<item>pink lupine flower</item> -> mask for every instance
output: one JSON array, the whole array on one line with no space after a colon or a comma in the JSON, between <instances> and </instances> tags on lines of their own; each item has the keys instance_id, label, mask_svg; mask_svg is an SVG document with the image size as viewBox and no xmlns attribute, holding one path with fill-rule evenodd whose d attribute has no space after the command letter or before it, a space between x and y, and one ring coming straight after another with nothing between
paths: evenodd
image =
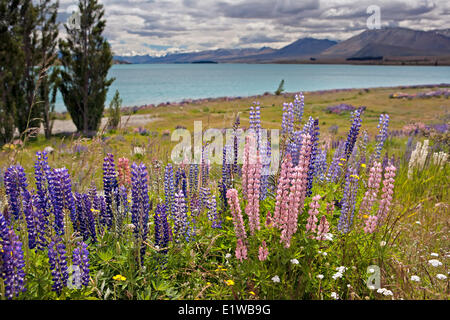
<instances>
[{"instance_id":1,"label":"pink lupine flower","mask_svg":"<svg viewBox=\"0 0 450 320\"><path fill-rule=\"evenodd\" d=\"M391 205L395 179L396 171L396 167L392 165L386 167L385 171L383 184L382 193L380 204L377 215L378 220L377 223L381 223L387 216Z\"/></svg>"},{"instance_id":2,"label":"pink lupine flower","mask_svg":"<svg viewBox=\"0 0 450 320\"><path fill-rule=\"evenodd\" d=\"M267 245L266 247L266 242L263 240L261 244L261 246L259 246L259 252L258 259L261 261L265 261L267 259L269 251L268 250Z\"/></svg>"},{"instance_id":3,"label":"pink lupine flower","mask_svg":"<svg viewBox=\"0 0 450 320\"><path fill-rule=\"evenodd\" d=\"M375 232L378 222L378 217L374 215L370 215L365 222L364 232L367 233L371 233Z\"/></svg>"},{"instance_id":4,"label":"pink lupine flower","mask_svg":"<svg viewBox=\"0 0 450 320\"><path fill-rule=\"evenodd\" d=\"M238 239L235 253L237 259L242 262L242 260L246 260L247 258L247 248L242 239Z\"/></svg>"},{"instance_id":5,"label":"pink lupine flower","mask_svg":"<svg viewBox=\"0 0 450 320\"><path fill-rule=\"evenodd\" d=\"M288 204L286 200L289 194L289 190L291 182L293 167L290 154L288 154L283 161L281 166L281 170L279 179L278 183L276 201L275 208L273 216L273 226L277 227L281 226L281 211L286 212L288 209Z\"/></svg>"},{"instance_id":6,"label":"pink lupine flower","mask_svg":"<svg viewBox=\"0 0 450 320\"><path fill-rule=\"evenodd\" d=\"M317 216L319 214L319 210L320 206L319 201L322 197L319 195L317 195L312 198L312 202L311 202L309 211L308 212L309 216L307 220L306 229L308 231L312 233L316 231L318 219Z\"/></svg>"},{"instance_id":7,"label":"pink lupine flower","mask_svg":"<svg viewBox=\"0 0 450 320\"><path fill-rule=\"evenodd\" d=\"M325 215L324 214L321 218L318 228L317 233L316 240L320 240L320 241L328 239L326 235L329 233L330 227L329 229L329 224L327 220Z\"/></svg>"},{"instance_id":8,"label":"pink lupine flower","mask_svg":"<svg viewBox=\"0 0 450 320\"><path fill-rule=\"evenodd\" d=\"M371 167L368 182L368 188L361 203L359 211L359 216L369 215L373 207L375 201L377 197L378 192L382 176L382 167L380 162L374 162L373 166Z\"/></svg>"},{"instance_id":9,"label":"pink lupine flower","mask_svg":"<svg viewBox=\"0 0 450 320\"><path fill-rule=\"evenodd\" d=\"M307 182L307 176L311 152L311 136L308 134L302 134L302 146L300 152L299 163L295 168L292 175L292 182L288 199L288 208L287 212L283 211L281 213L281 219L282 223L281 228L281 242L283 242L286 248L290 247L290 242L293 234L297 231L298 217L299 210L303 209L304 201L306 196Z\"/></svg>"},{"instance_id":10,"label":"pink lupine flower","mask_svg":"<svg viewBox=\"0 0 450 320\"><path fill-rule=\"evenodd\" d=\"M243 180L242 185L247 201L245 212L249 218L249 222L250 234L254 234L255 230L260 230L260 217L259 213L260 209L259 206L261 173L262 166L260 157L256 148L256 143L253 135L249 135L246 140L244 155Z\"/></svg>"},{"instance_id":11,"label":"pink lupine flower","mask_svg":"<svg viewBox=\"0 0 450 320\"><path fill-rule=\"evenodd\" d=\"M233 219L235 234L238 240L240 239L242 240L246 238L247 237L245 229L244 224L243 218L240 206L239 204L238 193L236 189L229 189L227 192L226 197L227 195L228 202Z\"/></svg>"},{"instance_id":12,"label":"pink lupine flower","mask_svg":"<svg viewBox=\"0 0 450 320\"><path fill-rule=\"evenodd\" d=\"M129 164L129 159L127 158L119 158L118 161L118 179L119 185L124 186L131 186L131 172Z\"/></svg>"}]
</instances>

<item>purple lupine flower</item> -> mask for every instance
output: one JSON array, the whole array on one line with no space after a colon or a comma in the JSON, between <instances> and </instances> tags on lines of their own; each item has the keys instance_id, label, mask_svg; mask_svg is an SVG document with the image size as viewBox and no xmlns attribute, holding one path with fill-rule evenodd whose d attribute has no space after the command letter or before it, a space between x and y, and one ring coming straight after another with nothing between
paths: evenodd
<instances>
[{"instance_id":1,"label":"purple lupine flower","mask_svg":"<svg viewBox=\"0 0 450 320\"><path fill-rule=\"evenodd\" d=\"M60 237L54 237L49 245L48 252L49 261L50 265L53 282L52 287L52 291L54 291L59 295L63 288L67 286L67 282L69 277L67 263L66 248L62 241Z\"/></svg>"},{"instance_id":2,"label":"purple lupine flower","mask_svg":"<svg viewBox=\"0 0 450 320\"><path fill-rule=\"evenodd\" d=\"M228 204L226 196L227 192L228 189L226 185L223 181L219 181L218 184L219 194L222 204L222 209L223 211L227 208Z\"/></svg>"},{"instance_id":3,"label":"purple lupine flower","mask_svg":"<svg viewBox=\"0 0 450 320\"><path fill-rule=\"evenodd\" d=\"M108 229L112 229L111 228L115 222L113 210L113 200L115 200L118 186L117 173L115 169L114 156L110 153L104 158L103 167L103 176L104 194L106 205L106 212L108 217L107 222ZM118 203L115 204L118 206Z\"/></svg>"},{"instance_id":4,"label":"purple lupine flower","mask_svg":"<svg viewBox=\"0 0 450 320\"><path fill-rule=\"evenodd\" d=\"M37 233L37 227L39 223L39 217L33 206L33 199L28 189L28 185L24 169L19 165L9 167L5 179L7 187L6 191L9 196L9 200L13 202L15 206L19 205L19 207L12 208L14 213L20 215L16 219L21 217L21 208L24 214L28 233L28 245L30 249L34 249L36 247Z\"/></svg>"},{"instance_id":5,"label":"purple lupine flower","mask_svg":"<svg viewBox=\"0 0 450 320\"><path fill-rule=\"evenodd\" d=\"M72 261L73 265L75 266L79 273L80 281L83 286L88 286L90 278L90 273L89 266L90 268L89 259L89 252L87 248L87 244L83 242L78 242L77 247L73 250Z\"/></svg>"},{"instance_id":6,"label":"purple lupine flower","mask_svg":"<svg viewBox=\"0 0 450 320\"><path fill-rule=\"evenodd\" d=\"M184 237L188 242L188 230L189 226L188 223L187 210L185 201L184 196L180 190L178 193L175 193L174 204L173 222L174 224L174 233L173 237L175 242L179 242L181 237Z\"/></svg>"},{"instance_id":7,"label":"purple lupine flower","mask_svg":"<svg viewBox=\"0 0 450 320\"><path fill-rule=\"evenodd\" d=\"M227 188L231 187L231 169L232 169L231 165L232 159L231 160L232 152L232 146L226 144L223 148L222 165L222 180L221 180L227 187Z\"/></svg>"},{"instance_id":8,"label":"purple lupine flower","mask_svg":"<svg viewBox=\"0 0 450 320\"><path fill-rule=\"evenodd\" d=\"M172 215L173 213L173 203L175 187L174 180L173 166L170 163L165 167L164 180L165 205L166 204L169 214Z\"/></svg>"},{"instance_id":9,"label":"purple lupine flower","mask_svg":"<svg viewBox=\"0 0 450 320\"><path fill-rule=\"evenodd\" d=\"M201 187L200 190L200 210L202 213L204 209L207 208L207 203L211 195L210 189L205 187Z\"/></svg>"},{"instance_id":10,"label":"purple lupine flower","mask_svg":"<svg viewBox=\"0 0 450 320\"><path fill-rule=\"evenodd\" d=\"M340 177L342 172L342 168L344 165L342 159L345 159L345 142L341 141L339 145L335 151L333 156L332 161L328 169L326 180L329 182L333 182L334 183L338 181Z\"/></svg>"},{"instance_id":11,"label":"purple lupine flower","mask_svg":"<svg viewBox=\"0 0 450 320\"><path fill-rule=\"evenodd\" d=\"M295 117L294 112L294 104L292 103L283 103L283 107L282 126L282 134L287 136L288 137L293 133L294 129L294 121Z\"/></svg>"},{"instance_id":12,"label":"purple lupine flower","mask_svg":"<svg viewBox=\"0 0 450 320\"><path fill-rule=\"evenodd\" d=\"M293 110L294 116L294 124L300 125L301 122L303 117L304 109L304 96L302 92L298 93L300 94L294 96L294 100L293 104L294 106Z\"/></svg>"},{"instance_id":13,"label":"purple lupine flower","mask_svg":"<svg viewBox=\"0 0 450 320\"><path fill-rule=\"evenodd\" d=\"M121 218L119 219L122 221L128 217L129 208L128 203L128 197L127 188L124 186L120 186L119 188L119 192L120 202L122 205L121 209L119 213Z\"/></svg>"},{"instance_id":14,"label":"purple lupine flower","mask_svg":"<svg viewBox=\"0 0 450 320\"><path fill-rule=\"evenodd\" d=\"M64 210L65 208L70 210L70 216L72 223L76 223L77 218L76 215L76 208L71 189L71 185L70 178L68 172L66 168L59 169L53 169L49 177L49 191L51 202L53 207L54 221L54 229L58 235L63 235L65 231L64 230Z\"/></svg>"},{"instance_id":15,"label":"purple lupine flower","mask_svg":"<svg viewBox=\"0 0 450 320\"><path fill-rule=\"evenodd\" d=\"M197 164L190 164L189 171L189 183L188 181L189 187L189 204L190 212L195 214L199 212L198 189L198 183L199 165Z\"/></svg>"},{"instance_id":16,"label":"purple lupine flower","mask_svg":"<svg viewBox=\"0 0 450 320\"><path fill-rule=\"evenodd\" d=\"M261 144L261 150L262 158L261 156L262 164L261 174L260 195L260 200L264 200L266 198L268 189L268 180L270 172L271 154L271 142L269 138L267 138L265 142Z\"/></svg>"},{"instance_id":17,"label":"purple lupine flower","mask_svg":"<svg viewBox=\"0 0 450 320\"><path fill-rule=\"evenodd\" d=\"M10 210L16 221L21 217L20 213L21 211L21 189L23 188L22 183L23 183L21 174L19 173L23 172L23 168L20 166L10 166L6 171L4 177L5 191L8 199L8 203L10 208Z\"/></svg>"},{"instance_id":18,"label":"purple lupine flower","mask_svg":"<svg viewBox=\"0 0 450 320\"><path fill-rule=\"evenodd\" d=\"M24 285L25 277L24 267L25 267L23 250L22 247L22 242L19 241L19 237L15 233L13 229L8 227L7 222L3 215L0 213L0 269L0 274L5 286L5 296L9 299L16 297L22 292L26 290Z\"/></svg>"},{"instance_id":19,"label":"purple lupine flower","mask_svg":"<svg viewBox=\"0 0 450 320\"><path fill-rule=\"evenodd\" d=\"M325 174L327 170L327 149L325 148L323 149L318 151L318 154L316 160L314 172L314 176L319 182L323 182Z\"/></svg>"},{"instance_id":20,"label":"purple lupine flower","mask_svg":"<svg viewBox=\"0 0 450 320\"><path fill-rule=\"evenodd\" d=\"M307 197L311 195L312 195L312 189L313 181L315 173L315 168L317 160L318 147L319 133L320 135L319 128L319 120L315 119L312 123L309 133L311 137L311 141L312 145L310 162L309 163L308 174L307 181L308 179L306 195Z\"/></svg>"},{"instance_id":21,"label":"purple lupine flower","mask_svg":"<svg viewBox=\"0 0 450 320\"><path fill-rule=\"evenodd\" d=\"M352 125L348 134L347 139L345 143L345 150L344 154L345 154L347 161L352 153L352 152L358 136L361 125L362 119L361 121L361 116L363 112L365 109L365 107L361 107L356 110L357 111L352 112L351 121L352 119Z\"/></svg>"},{"instance_id":22,"label":"purple lupine flower","mask_svg":"<svg viewBox=\"0 0 450 320\"><path fill-rule=\"evenodd\" d=\"M212 223L212 228L221 228L221 221L218 214L217 209L216 199L214 195L210 195L212 196L208 199L206 206L207 206L207 210L208 218Z\"/></svg>"},{"instance_id":23,"label":"purple lupine flower","mask_svg":"<svg viewBox=\"0 0 450 320\"><path fill-rule=\"evenodd\" d=\"M105 229L111 223L110 221L111 217L108 215L106 207L106 202L104 196L99 195L94 197L93 206L94 210L98 210L98 224L99 226L103 226Z\"/></svg>"},{"instance_id":24,"label":"purple lupine flower","mask_svg":"<svg viewBox=\"0 0 450 320\"><path fill-rule=\"evenodd\" d=\"M238 132L239 127L240 123L240 119L239 114L238 114L233 125L233 173L240 175L240 168L238 164L238 158L239 154L238 152L239 142L239 138L240 134Z\"/></svg>"},{"instance_id":25,"label":"purple lupine flower","mask_svg":"<svg viewBox=\"0 0 450 320\"><path fill-rule=\"evenodd\" d=\"M167 212L165 204L157 204L157 206L154 214L155 228L155 245L160 249L159 254L157 257L159 263L163 268L167 262L168 245L170 238L170 232L171 232L169 223L167 217Z\"/></svg>"},{"instance_id":26,"label":"purple lupine flower","mask_svg":"<svg viewBox=\"0 0 450 320\"><path fill-rule=\"evenodd\" d=\"M49 177L51 173L51 169L48 163L48 159L47 154L44 150L44 152L36 152L37 159L34 166L35 170L36 190L39 197L39 205L42 209L46 217L50 216L50 212L49 208L51 206L48 193L48 183Z\"/></svg>"},{"instance_id":27,"label":"purple lupine flower","mask_svg":"<svg viewBox=\"0 0 450 320\"><path fill-rule=\"evenodd\" d=\"M92 210L92 206L90 198L88 194L83 194L75 193L75 199L77 210L77 231L80 232L83 237L83 241L87 241L90 238L94 242L96 242L96 228L94 216Z\"/></svg>"},{"instance_id":28,"label":"purple lupine flower","mask_svg":"<svg viewBox=\"0 0 450 320\"><path fill-rule=\"evenodd\" d=\"M134 162L131 167L132 171L132 198L133 202L131 211L132 215L132 222L135 227L134 231L136 239L140 242L141 246L140 254L141 258L141 264L143 263L146 247L142 242L146 240L148 232L148 223L150 207L150 202L148 192L148 175L146 166L143 164L138 165Z\"/></svg>"},{"instance_id":29,"label":"purple lupine flower","mask_svg":"<svg viewBox=\"0 0 450 320\"><path fill-rule=\"evenodd\" d=\"M261 126L260 107L260 103L255 101L254 101L252 106L250 108L250 113L249 117L250 121L250 125L249 129L253 131L255 135L257 150L259 150L260 146L260 142L261 136L260 132L261 130Z\"/></svg>"},{"instance_id":30,"label":"purple lupine flower","mask_svg":"<svg viewBox=\"0 0 450 320\"><path fill-rule=\"evenodd\" d=\"M201 182L202 180L201 186L206 188L209 182L209 172L210 166L209 164L208 153L204 151L206 151L208 145L206 144L202 149L201 168ZM187 195L186 192L186 187L185 185L184 192L185 196ZM184 179L184 183L186 184L186 182ZM185 175L184 173L184 177L186 177Z\"/></svg>"},{"instance_id":31,"label":"purple lupine flower","mask_svg":"<svg viewBox=\"0 0 450 320\"><path fill-rule=\"evenodd\" d=\"M338 224L338 230L344 233L349 232L352 225L355 210L356 198L359 186L359 176L356 175L356 169L349 168L346 175L345 187L341 204L342 206L341 213Z\"/></svg>"},{"instance_id":32,"label":"purple lupine flower","mask_svg":"<svg viewBox=\"0 0 450 320\"><path fill-rule=\"evenodd\" d=\"M175 191L182 190L185 196L186 198L187 196L187 182L186 173L184 169L180 167L179 167L176 172L175 177Z\"/></svg>"},{"instance_id":33,"label":"purple lupine flower","mask_svg":"<svg viewBox=\"0 0 450 320\"><path fill-rule=\"evenodd\" d=\"M379 133L376 137L377 143L375 149L375 159L378 161L380 159L381 151L383 147L385 140L387 139L389 122L389 115L387 114L381 114L379 120L379 122L377 128L380 128Z\"/></svg>"}]
</instances>

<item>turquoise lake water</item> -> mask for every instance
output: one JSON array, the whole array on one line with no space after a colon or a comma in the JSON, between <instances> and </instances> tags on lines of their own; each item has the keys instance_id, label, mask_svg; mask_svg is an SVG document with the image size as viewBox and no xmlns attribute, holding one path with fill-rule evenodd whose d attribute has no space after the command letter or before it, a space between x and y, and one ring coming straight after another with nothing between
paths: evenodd
<instances>
[{"instance_id":1,"label":"turquoise lake water","mask_svg":"<svg viewBox=\"0 0 450 320\"><path fill-rule=\"evenodd\" d=\"M109 89L107 100L107 107L117 88L123 100L123 106L131 106L147 104L157 104L163 102L178 102L184 99L193 99L213 97L236 96L248 96L272 92L276 90L281 80L285 80L285 92L292 92L334 89L426 84L450 83L450 67L440 66L376 66L354 65L319 65L267 64L138 64L134 65L114 65L110 70L110 76L117 78ZM62 111L66 110L60 94L58 93L56 104L56 111Z\"/></svg>"}]
</instances>

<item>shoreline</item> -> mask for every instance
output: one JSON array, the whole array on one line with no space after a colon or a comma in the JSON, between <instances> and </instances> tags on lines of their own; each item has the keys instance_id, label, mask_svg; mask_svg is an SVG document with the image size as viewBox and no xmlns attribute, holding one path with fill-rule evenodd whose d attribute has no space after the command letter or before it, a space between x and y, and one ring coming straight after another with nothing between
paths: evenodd
<instances>
[{"instance_id":1,"label":"shoreline","mask_svg":"<svg viewBox=\"0 0 450 320\"><path fill-rule=\"evenodd\" d=\"M270 96L277 96L273 93L269 92L264 92L266 93L256 95L246 96L233 96L215 97L192 99L184 99L180 101L164 102L157 104L145 104L138 106L126 106L121 108L121 112L130 113L128 112L135 113L139 111L157 108L175 106L182 106L190 104L202 104L210 102L231 101L247 99L255 99ZM364 91L378 89L395 89L399 90L414 89L419 89L446 88L450 88L450 83L442 83L438 84L431 84L409 85L392 86L382 87L352 88L329 89L309 91L285 92L279 95L286 98L292 97L300 92L311 94L338 93L336 92L347 92L355 90L360 90Z\"/></svg>"},{"instance_id":2,"label":"shoreline","mask_svg":"<svg viewBox=\"0 0 450 320\"><path fill-rule=\"evenodd\" d=\"M228 101L226 102L247 99L257 99L262 97L277 96L271 92L266 92L261 94L246 96L232 96L212 97L192 99L188 98L183 99L180 101L171 101L154 104L153 103L130 106L125 106L121 108L121 112L128 114L134 114L138 112L157 108L175 106L183 106L191 104L201 104L213 102ZM426 84L410 85L388 86L377 87L355 88L343 88L319 90L308 91L286 92L279 95L286 98L290 98L299 93L302 92L309 95L314 94L319 94L343 92L347 92L355 90L365 91L369 90L390 89L394 90L421 89L444 88L450 88L450 83L440 83L438 84ZM65 117L68 113L68 111L61 112L55 111L56 119L54 120L65 120ZM104 118L106 115L107 107L105 107Z\"/></svg>"}]
</instances>

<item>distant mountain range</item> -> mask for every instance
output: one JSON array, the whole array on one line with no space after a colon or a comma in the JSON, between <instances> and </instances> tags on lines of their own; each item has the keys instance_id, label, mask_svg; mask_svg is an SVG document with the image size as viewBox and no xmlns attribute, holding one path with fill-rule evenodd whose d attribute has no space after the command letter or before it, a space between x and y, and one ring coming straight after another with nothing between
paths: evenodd
<instances>
[{"instance_id":1,"label":"distant mountain range","mask_svg":"<svg viewBox=\"0 0 450 320\"><path fill-rule=\"evenodd\" d=\"M450 61L450 29L446 29L427 31L422 31L403 28L385 28L383 29L367 30L344 41L338 42L326 39L302 38L280 49L275 49L268 47L259 48L227 49L210 50L197 52L168 54L161 57L153 57L149 55L135 56L114 56L115 60L133 64L146 63L270 63L284 63L304 61L324 62L325 63L334 61L384 59L411 59L415 57L427 57L435 59L437 57L447 57Z\"/></svg>"}]
</instances>

